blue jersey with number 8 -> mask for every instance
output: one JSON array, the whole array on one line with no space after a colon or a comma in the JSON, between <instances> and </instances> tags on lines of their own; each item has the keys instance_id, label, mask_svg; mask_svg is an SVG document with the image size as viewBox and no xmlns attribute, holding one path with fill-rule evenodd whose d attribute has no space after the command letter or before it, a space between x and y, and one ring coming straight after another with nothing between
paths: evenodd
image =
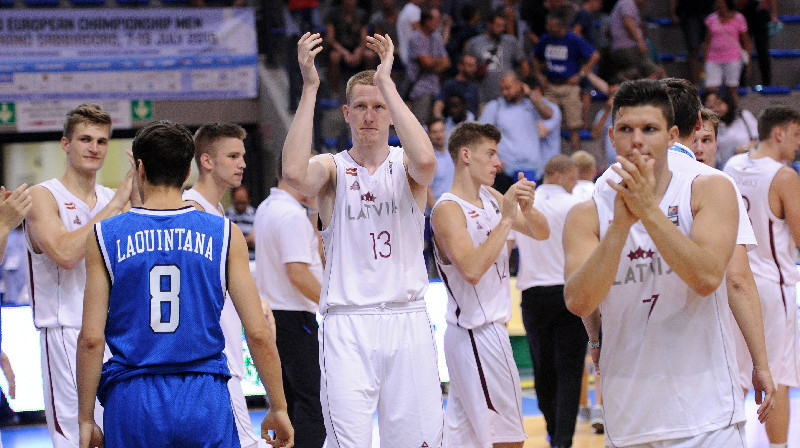
<instances>
[{"instance_id":1,"label":"blue jersey with number 8","mask_svg":"<svg viewBox=\"0 0 800 448\"><path fill-rule=\"evenodd\" d=\"M146 374L207 373L230 376L223 350L225 341L219 322L227 288L227 260L230 231L230 220L188 207L177 210L153 210L136 208L95 225L97 238L111 284L108 315L105 331L106 341L113 356L104 364L98 394L101 405L109 388L115 383L134 376Z\"/></svg>"}]
</instances>

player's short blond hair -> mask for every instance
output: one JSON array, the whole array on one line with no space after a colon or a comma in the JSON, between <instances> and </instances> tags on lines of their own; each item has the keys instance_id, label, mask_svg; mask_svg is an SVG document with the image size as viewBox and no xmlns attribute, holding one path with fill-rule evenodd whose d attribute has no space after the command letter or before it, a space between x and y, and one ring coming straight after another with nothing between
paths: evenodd
<instances>
[{"instance_id":1,"label":"player's short blond hair","mask_svg":"<svg viewBox=\"0 0 800 448\"><path fill-rule=\"evenodd\" d=\"M346 100L349 105L352 94L353 88L357 85L373 86L374 82L375 70L366 70L355 74L348 81L346 85Z\"/></svg>"},{"instance_id":2,"label":"player's short blond hair","mask_svg":"<svg viewBox=\"0 0 800 448\"><path fill-rule=\"evenodd\" d=\"M572 154L570 157L578 168L579 177L588 180L595 176L594 175L596 170L596 158L590 153L584 150L579 150Z\"/></svg>"},{"instance_id":3,"label":"player's short blond hair","mask_svg":"<svg viewBox=\"0 0 800 448\"><path fill-rule=\"evenodd\" d=\"M715 138L718 136L718 128L721 121L720 116L715 112L709 108L703 106L700 110L702 123L704 124L707 123L711 124L714 132Z\"/></svg>"}]
</instances>

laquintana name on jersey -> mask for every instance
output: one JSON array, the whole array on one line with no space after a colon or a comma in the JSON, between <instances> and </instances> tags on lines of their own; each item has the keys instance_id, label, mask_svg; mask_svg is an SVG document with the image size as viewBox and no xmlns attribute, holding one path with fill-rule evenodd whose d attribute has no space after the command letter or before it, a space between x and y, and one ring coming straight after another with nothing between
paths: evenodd
<instances>
[{"instance_id":1,"label":"laquintana name on jersey","mask_svg":"<svg viewBox=\"0 0 800 448\"><path fill-rule=\"evenodd\" d=\"M362 203L360 208L353 210L350 205L347 205L346 211L348 220L374 219L383 215L396 214L398 209L393 200L390 202L384 202L377 204L372 204Z\"/></svg>"},{"instance_id":2,"label":"laquintana name on jersey","mask_svg":"<svg viewBox=\"0 0 800 448\"><path fill-rule=\"evenodd\" d=\"M641 283L650 279L648 273L657 276L672 274L673 270L659 257L657 252L649 249L645 250L640 247L636 250L632 250L622 258L628 258L631 263L628 267L624 277L615 279L614 286L632 283ZM634 264L634 260L642 260L645 262L638 262Z\"/></svg>"},{"instance_id":3,"label":"laquintana name on jersey","mask_svg":"<svg viewBox=\"0 0 800 448\"><path fill-rule=\"evenodd\" d=\"M200 254L209 260L213 261L213 237L197 231L193 232L189 229L179 228L154 229L138 231L122 239L117 239L116 243L117 249L117 261L121 262L133 256L147 252L180 250Z\"/></svg>"}]
</instances>

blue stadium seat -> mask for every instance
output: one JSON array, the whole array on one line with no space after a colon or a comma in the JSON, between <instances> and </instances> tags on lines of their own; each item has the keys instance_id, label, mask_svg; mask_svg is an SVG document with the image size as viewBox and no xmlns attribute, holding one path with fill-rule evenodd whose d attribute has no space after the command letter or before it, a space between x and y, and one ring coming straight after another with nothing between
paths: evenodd
<instances>
[{"instance_id":1,"label":"blue stadium seat","mask_svg":"<svg viewBox=\"0 0 800 448\"><path fill-rule=\"evenodd\" d=\"M579 135L581 140L588 141L592 140L591 130L581 129L579 131ZM561 132L562 139L570 140L569 139L569 131L565 129L562 129Z\"/></svg>"},{"instance_id":2,"label":"blue stadium seat","mask_svg":"<svg viewBox=\"0 0 800 448\"><path fill-rule=\"evenodd\" d=\"M14 0L0 0L0 7L13 7L14 5Z\"/></svg>"},{"instance_id":3,"label":"blue stadium seat","mask_svg":"<svg viewBox=\"0 0 800 448\"><path fill-rule=\"evenodd\" d=\"M319 105L320 109L325 110L338 109L341 105L337 100L331 99L321 99Z\"/></svg>"},{"instance_id":4,"label":"blue stadium seat","mask_svg":"<svg viewBox=\"0 0 800 448\"><path fill-rule=\"evenodd\" d=\"M779 15L779 20L785 24L796 24L800 23L800 16L796 15L781 15L780 17Z\"/></svg>"},{"instance_id":5,"label":"blue stadium seat","mask_svg":"<svg viewBox=\"0 0 800 448\"><path fill-rule=\"evenodd\" d=\"M766 86L758 85L753 88L754 91L759 93L763 95L787 95L791 93L790 87L786 86Z\"/></svg>"},{"instance_id":6,"label":"blue stadium seat","mask_svg":"<svg viewBox=\"0 0 800 448\"><path fill-rule=\"evenodd\" d=\"M770 52L770 56L775 59L791 59L800 58L800 50L794 49L771 49Z\"/></svg>"},{"instance_id":7,"label":"blue stadium seat","mask_svg":"<svg viewBox=\"0 0 800 448\"><path fill-rule=\"evenodd\" d=\"M105 0L70 0L70 3L74 6L78 7L93 6L100 6L105 5Z\"/></svg>"},{"instance_id":8,"label":"blue stadium seat","mask_svg":"<svg viewBox=\"0 0 800 448\"><path fill-rule=\"evenodd\" d=\"M116 0L117 5L124 6L148 6L149 4L149 0Z\"/></svg>"},{"instance_id":9,"label":"blue stadium seat","mask_svg":"<svg viewBox=\"0 0 800 448\"><path fill-rule=\"evenodd\" d=\"M30 7L56 7L60 5L60 0L24 0L24 5Z\"/></svg>"}]
</instances>

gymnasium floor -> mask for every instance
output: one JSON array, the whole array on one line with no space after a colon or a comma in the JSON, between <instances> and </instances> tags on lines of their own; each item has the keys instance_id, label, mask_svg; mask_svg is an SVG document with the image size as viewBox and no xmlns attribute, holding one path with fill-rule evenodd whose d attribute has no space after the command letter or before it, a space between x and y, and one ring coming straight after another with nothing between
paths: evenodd
<instances>
[{"instance_id":1,"label":"gymnasium floor","mask_svg":"<svg viewBox=\"0 0 800 448\"><path fill-rule=\"evenodd\" d=\"M2 440L4 448L52 448L51 441L45 425L26 425L3 428L2 433ZM523 412L525 416L525 428L529 438L523 447L527 448L548 448L543 419L537 407L536 397L533 390L525 390L523 396ZM746 399L747 424L746 428L748 447L753 448L768 448L768 443L763 428L759 425L755 416L756 406L751 392ZM595 435L593 429L586 422L578 422L573 448L603 448L603 435ZM800 390L792 389L791 396L792 416L790 426L789 441L789 448L800 448ZM251 415L255 429L259 425L264 414L264 410L252 410ZM379 447L377 430L375 430L373 448Z\"/></svg>"}]
</instances>

